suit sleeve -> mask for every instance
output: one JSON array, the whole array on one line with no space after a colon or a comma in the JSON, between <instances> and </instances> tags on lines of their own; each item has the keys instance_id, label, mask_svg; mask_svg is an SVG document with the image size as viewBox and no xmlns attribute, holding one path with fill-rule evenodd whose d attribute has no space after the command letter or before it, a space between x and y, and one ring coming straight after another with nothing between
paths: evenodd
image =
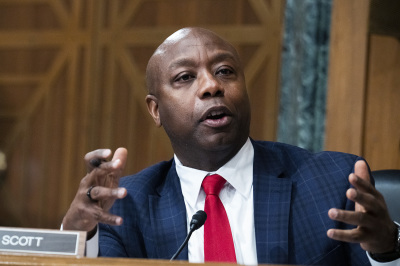
<instances>
[{"instance_id":1,"label":"suit sleeve","mask_svg":"<svg viewBox=\"0 0 400 266\"><path fill-rule=\"evenodd\" d=\"M100 230L99 239L100 239L99 244L99 256L108 257L128 257L128 255L125 249L125 247L122 241L119 236L112 227L108 225L100 224L99 226Z\"/></svg>"}]
</instances>

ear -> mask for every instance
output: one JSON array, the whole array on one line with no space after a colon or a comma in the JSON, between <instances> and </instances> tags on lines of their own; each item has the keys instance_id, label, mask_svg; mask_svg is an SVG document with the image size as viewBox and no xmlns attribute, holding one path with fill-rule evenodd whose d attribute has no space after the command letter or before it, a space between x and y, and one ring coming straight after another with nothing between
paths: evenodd
<instances>
[{"instance_id":1,"label":"ear","mask_svg":"<svg viewBox=\"0 0 400 266\"><path fill-rule=\"evenodd\" d=\"M150 94L146 96L146 102L148 110L150 114L153 118L157 127L161 127L162 125L160 118L158 104L158 100L156 96Z\"/></svg>"}]
</instances>

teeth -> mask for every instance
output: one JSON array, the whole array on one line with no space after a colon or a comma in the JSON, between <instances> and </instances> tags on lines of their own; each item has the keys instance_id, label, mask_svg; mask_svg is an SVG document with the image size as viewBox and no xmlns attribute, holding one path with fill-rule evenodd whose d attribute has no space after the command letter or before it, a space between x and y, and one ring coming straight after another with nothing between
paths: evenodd
<instances>
[{"instance_id":1,"label":"teeth","mask_svg":"<svg viewBox=\"0 0 400 266\"><path fill-rule=\"evenodd\" d=\"M222 114L222 112L218 111L212 111L210 115L212 116L216 116Z\"/></svg>"}]
</instances>

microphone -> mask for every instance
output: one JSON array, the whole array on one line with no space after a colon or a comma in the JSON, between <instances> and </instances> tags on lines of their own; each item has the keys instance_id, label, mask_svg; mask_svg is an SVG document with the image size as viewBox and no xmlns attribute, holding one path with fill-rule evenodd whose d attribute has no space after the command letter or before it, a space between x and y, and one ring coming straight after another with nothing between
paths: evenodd
<instances>
[{"instance_id":1,"label":"microphone","mask_svg":"<svg viewBox=\"0 0 400 266\"><path fill-rule=\"evenodd\" d=\"M181 246L179 247L178 251L174 254L170 260L171 261L175 259L181 252L184 247L188 242L193 232L201 227L205 222L207 218L207 214L204 211L200 210L199 209L192 217L192 219L190 223L190 228L189 232Z\"/></svg>"}]
</instances>

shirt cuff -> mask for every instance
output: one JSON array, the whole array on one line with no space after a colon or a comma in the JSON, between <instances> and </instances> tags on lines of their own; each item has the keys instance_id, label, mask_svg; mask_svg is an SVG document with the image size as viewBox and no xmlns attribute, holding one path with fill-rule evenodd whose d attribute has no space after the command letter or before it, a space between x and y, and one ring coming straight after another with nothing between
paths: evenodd
<instances>
[{"instance_id":1,"label":"shirt cuff","mask_svg":"<svg viewBox=\"0 0 400 266\"><path fill-rule=\"evenodd\" d=\"M393 261L389 262L378 262L372 259L369 254L370 253L366 252L369 260L371 264L371 266L400 266L400 259L397 259Z\"/></svg>"},{"instance_id":2,"label":"shirt cuff","mask_svg":"<svg viewBox=\"0 0 400 266\"><path fill-rule=\"evenodd\" d=\"M99 245L99 228L97 224L96 232L94 236L89 240L86 241L86 257L94 258L98 257Z\"/></svg>"}]
</instances>

